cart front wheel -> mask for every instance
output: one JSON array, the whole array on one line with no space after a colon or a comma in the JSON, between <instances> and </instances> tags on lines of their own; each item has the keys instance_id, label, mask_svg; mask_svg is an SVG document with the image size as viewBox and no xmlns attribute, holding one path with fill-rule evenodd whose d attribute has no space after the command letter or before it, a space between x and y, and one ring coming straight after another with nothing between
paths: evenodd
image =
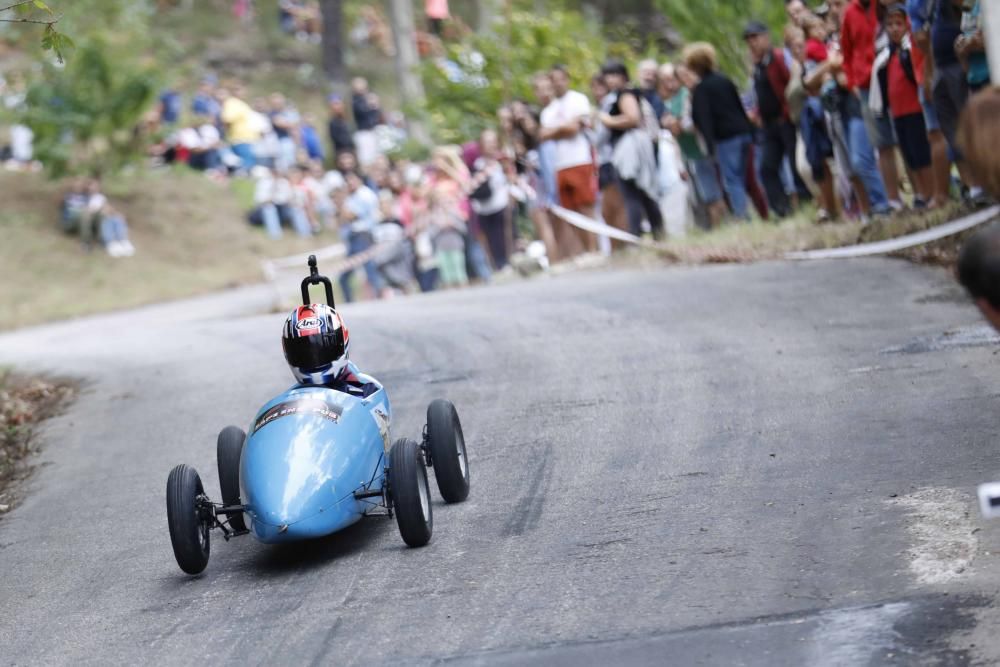
<instances>
[{"instance_id":1,"label":"cart front wheel","mask_svg":"<svg viewBox=\"0 0 1000 667\"><path fill-rule=\"evenodd\" d=\"M418 547L426 545L432 536L433 522L428 480L420 447L414 440L402 439L396 441L390 451L389 488L393 508L402 539L409 547Z\"/></svg>"},{"instance_id":2,"label":"cart front wheel","mask_svg":"<svg viewBox=\"0 0 1000 667\"><path fill-rule=\"evenodd\" d=\"M207 565L210 553L209 533L211 525L200 515L198 497L204 495L202 483L196 470L186 465L178 465L170 472L167 483L167 509L168 523L172 546L177 563L183 571L189 574L197 574L203 571Z\"/></svg>"}]
</instances>

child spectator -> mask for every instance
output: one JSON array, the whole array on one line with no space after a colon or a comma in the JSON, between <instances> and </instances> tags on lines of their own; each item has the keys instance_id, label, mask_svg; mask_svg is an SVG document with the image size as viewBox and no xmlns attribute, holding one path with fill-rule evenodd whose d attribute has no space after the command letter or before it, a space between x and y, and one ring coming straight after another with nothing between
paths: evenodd
<instances>
[{"instance_id":1,"label":"child spectator","mask_svg":"<svg viewBox=\"0 0 1000 667\"><path fill-rule=\"evenodd\" d=\"M468 285L468 277L466 269L465 238L467 231L467 225L458 207L458 203L447 189L437 188L431 194L431 205L432 235L434 255L439 273L440 283L445 289L462 287Z\"/></svg>"},{"instance_id":2,"label":"child spectator","mask_svg":"<svg viewBox=\"0 0 1000 667\"><path fill-rule=\"evenodd\" d=\"M924 63L923 53L912 46L906 7L900 3L888 7L885 26L889 39L889 44L879 52L873 67L869 101L872 111L877 115L890 114L905 162L914 175L916 193L914 203L915 208L925 208L933 195L933 175L931 171L931 152L923 110L919 95Z\"/></svg>"}]
</instances>

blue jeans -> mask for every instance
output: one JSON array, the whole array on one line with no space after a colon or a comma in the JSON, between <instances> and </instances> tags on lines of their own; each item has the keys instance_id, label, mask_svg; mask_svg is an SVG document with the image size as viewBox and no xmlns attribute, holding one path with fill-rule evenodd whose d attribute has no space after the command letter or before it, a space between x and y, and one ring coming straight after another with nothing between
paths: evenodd
<instances>
[{"instance_id":1,"label":"blue jeans","mask_svg":"<svg viewBox=\"0 0 1000 667\"><path fill-rule=\"evenodd\" d=\"M366 251L374 245L371 235L367 233L349 232L347 239L347 256L351 257ZM383 289L383 281L374 262L370 260L364 263L364 268L369 285L378 294ZM339 282L345 301L349 303L353 301L353 293L350 282L355 269L350 269L341 274Z\"/></svg>"},{"instance_id":2,"label":"blue jeans","mask_svg":"<svg viewBox=\"0 0 1000 667\"><path fill-rule=\"evenodd\" d=\"M875 213L883 213L889 211L889 205L882 178L875 155L875 151L870 142L865 122L861 116L844 118L845 131L851 167L855 175L860 179Z\"/></svg>"},{"instance_id":3,"label":"blue jeans","mask_svg":"<svg viewBox=\"0 0 1000 667\"><path fill-rule=\"evenodd\" d=\"M122 217L115 215L102 217L100 224L100 233L101 241L105 246L112 242L127 241L128 237L127 227L125 221Z\"/></svg>"},{"instance_id":4,"label":"blue jeans","mask_svg":"<svg viewBox=\"0 0 1000 667\"><path fill-rule=\"evenodd\" d=\"M738 136L716 143L716 156L721 170L724 189L728 197L734 216L740 219L748 220L748 197L746 189L747 167L752 139L752 135L748 134Z\"/></svg>"},{"instance_id":5,"label":"blue jeans","mask_svg":"<svg viewBox=\"0 0 1000 667\"><path fill-rule=\"evenodd\" d=\"M231 147L232 152L241 159L241 169L242 169L248 172L256 165L256 159L253 150L253 146L248 143L241 143L239 144L233 144Z\"/></svg>"},{"instance_id":6,"label":"blue jeans","mask_svg":"<svg viewBox=\"0 0 1000 667\"><path fill-rule=\"evenodd\" d=\"M482 246L474 234L468 234L466 238L466 254L469 266L471 265L472 272L469 277L481 280L484 282L489 282L492 274L488 258Z\"/></svg>"},{"instance_id":7,"label":"blue jeans","mask_svg":"<svg viewBox=\"0 0 1000 667\"><path fill-rule=\"evenodd\" d=\"M311 236L312 230L304 210L298 207L286 205L276 205L272 203L260 205L260 212L263 224L271 238L278 239L282 237L281 223L283 220L289 223L301 237Z\"/></svg>"}]
</instances>

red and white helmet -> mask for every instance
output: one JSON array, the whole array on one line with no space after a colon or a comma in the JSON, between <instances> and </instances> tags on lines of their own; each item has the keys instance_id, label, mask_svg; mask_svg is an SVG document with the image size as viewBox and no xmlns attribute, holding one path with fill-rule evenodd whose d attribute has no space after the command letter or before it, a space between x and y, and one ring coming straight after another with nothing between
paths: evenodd
<instances>
[{"instance_id":1,"label":"red and white helmet","mask_svg":"<svg viewBox=\"0 0 1000 667\"><path fill-rule=\"evenodd\" d=\"M296 380L304 384L325 384L336 379L347 365L349 356L349 332L338 312L329 306L322 304L301 305L290 314L285 323L282 340L284 355Z\"/></svg>"}]
</instances>

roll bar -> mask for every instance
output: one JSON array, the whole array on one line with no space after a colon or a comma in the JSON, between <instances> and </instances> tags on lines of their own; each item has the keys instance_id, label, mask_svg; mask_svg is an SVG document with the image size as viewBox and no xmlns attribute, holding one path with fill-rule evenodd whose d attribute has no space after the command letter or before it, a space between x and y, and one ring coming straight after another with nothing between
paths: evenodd
<instances>
[{"instance_id":1,"label":"roll bar","mask_svg":"<svg viewBox=\"0 0 1000 667\"><path fill-rule=\"evenodd\" d=\"M309 293L310 285L323 284L325 288L327 303L331 308L335 308L332 283L328 277L319 274L317 264L317 260L315 255L308 256L308 264L310 271L310 275L303 279L301 286L301 292L303 305L309 306L312 302Z\"/></svg>"}]
</instances>

